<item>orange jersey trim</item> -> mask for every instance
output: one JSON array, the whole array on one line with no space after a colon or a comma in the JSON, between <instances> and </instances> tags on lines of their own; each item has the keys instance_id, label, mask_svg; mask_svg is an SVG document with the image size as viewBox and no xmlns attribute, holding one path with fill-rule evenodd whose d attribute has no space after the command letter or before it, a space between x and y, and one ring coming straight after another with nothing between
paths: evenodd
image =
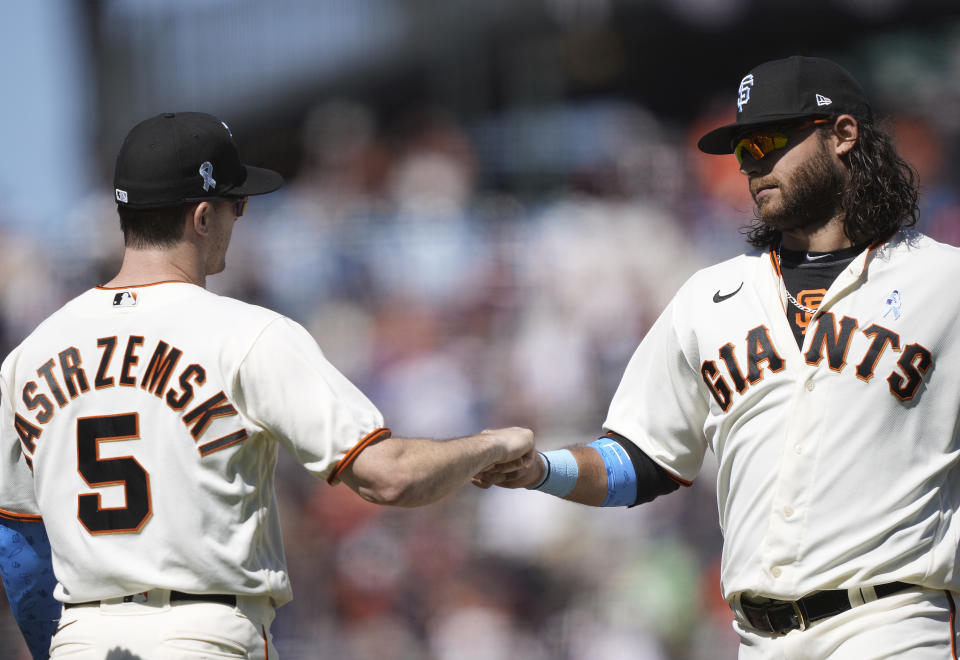
<instances>
[{"instance_id":1,"label":"orange jersey trim","mask_svg":"<svg viewBox=\"0 0 960 660\"><path fill-rule=\"evenodd\" d=\"M865 272L868 265L870 261L873 257L877 250L889 241L892 235L883 239L879 239L868 247L868 254L861 271L861 275Z\"/></svg>"},{"instance_id":2,"label":"orange jersey trim","mask_svg":"<svg viewBox=\"0 0 960 660\"><path fill-rule=\"evenodd\" d=\"M876 241L869 245L868 249L873 250L890 241L894 236L898 230L894 230L888 234L884 236L879 237Z\"/></svg>"},{"instance_id":3,"label":"orange jersey trim","mask_svg":"<svg viewBox=\"0 0 960 660\"><path fill-rule=\"evenodd\" d=\"M692 487L694 481L688 481L684 480L677 476L673 474L669 471L665 470L666 473L669 478L677 483L682 486L687 488Z\"/></svg>"},{"instance_id":4,"label":"orange jersey trim","mask_svg":"<svg viewBox=\"0 0 960 660\"><path fill-rule=\"evenodd\" d=\"M768 255L774 270L774 271L778 277L781 277L780 265L777 256L776 250L771 249Z\"/></svg>"},{"instance_id":5,"label":"orange jersey trim","mask_svg":"<svg viewBox=\"0 0 960 660\"><path fill-rule=\"evenodd\" d=\"M392 433L389 428L379 428L369 434L363 438L351 449L347 453L337 464L327 479L327 483L333 485L337 483L342 472L353 463L363 450L375 443L391 437Z\"/></svg>"},{"instance_id":6,"label":"orange jersey trim","mask_svg":"<svg viewBox=\"0 0 960 660\"><path fill-rule=\"evenodd\" d=\"M193 284L193 283L181 280L165 280L165 281L143 284L134 285L117 287L118 286L110 287L99 285L93 288L100 290L104 290L108 291L113 290L125 290L135 288L142 288L156 286L164 284L176 283Z\"/></svg>"},{"instance_id":7,"label":"orange jersey trim","mask_svg":"<svg viewBox=\"0 0 960 660\"><path fill-rule=\"evenodd\" d=\"M782 274L777 253L775 249L771 249L768 255L772 265L772 267L778 279L778 283L783 285L784 290L785 286L782 281ZM780 297L781 307L783 310L785 315L789 313L781 292Z\"/></svg>"},{"instance_id":8,"label":"orange jersey trim","mask_svg":"<svg viewBox=\"0 0 960 660\"><path fill-rule=\"evenodd\" d=\"M30 522L42 522L42 516L35 514L23 514L0 509L0 518L17 521Z\"/></svg>"},{"instance_id":9,"label":"orange jersey trim","mask_svg":"<svg viewBox=\"0 0 960 660\"><path fill-rule=\"evenodd\" d=\"M951 657L953 660L957 660L956 631L956 606L951 592L948 590L944 592L947 598L950 612L949 620L951 647Z\"/></svg>"}]
</instances>

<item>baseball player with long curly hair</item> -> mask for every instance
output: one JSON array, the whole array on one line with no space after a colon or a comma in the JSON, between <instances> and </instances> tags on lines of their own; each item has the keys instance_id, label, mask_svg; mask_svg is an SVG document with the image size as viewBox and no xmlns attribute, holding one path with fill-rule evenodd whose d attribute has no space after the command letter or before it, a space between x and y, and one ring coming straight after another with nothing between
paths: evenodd
<instances>
[{"instance_id":1,"label":"baseball player with long curly hair","mask_svg":"<svg viewBox=\"0 0 960 660\"><path fill-rule=\"evenodd\" d=\"M845 69L826 59L796 56L762 63L741 79L736 96L736 121L707 133L698 143L702 152L735 155L756 204L757 217L747 236L754 250L692 275L637 347L610 406L602 437L591 444L548 452L521 470L492 468L474 477L480 487L531 488L590 506L632 506L692 484L709 449L718 459L717 499L723 535L722 592L733 610L742 659L796 659L957 658L954 613L960 584L957 558L960 529L960 350L956 319L960 301L960 251L908 228L916 223L918 194L914 174L879 128L863 89Z\"/></svg>"},{"instance_id":2,"label":"baseball player with long curly hair","mask_svg":"<svg viewBox=\"0 0 960 660\"><path fill-rule=\"evenodd\" d=\"M115 194L125 241L124 259L117 277L78 296L46 320L4 360L0 374L0 512L13 547L29 546L32 565L0 560L6 580L29 572L36 576L23 590L27 610L18 617L36 656L45 657L50 634L52 601L64 606L49 648L50 658L277 658L269 629L276 608L293 598L284 558L274 486L275 465L281 446L311 473L333 484L342 481L367 501L413 507L442 498L490 464L505 461L521 465L534 459L532 434L524 428L500 429L445 441L392 437L376 407L328 362L314 340L301 325L275 312L206 291L206 276L223 271L232 231L250 196L274 192L283 182L275 171L243 165L228 125L205 113L162 114L137 124L126 137L116 161ZM43 528L49 536L54 581L46 571Z\"/></svg>"}]
</instances>

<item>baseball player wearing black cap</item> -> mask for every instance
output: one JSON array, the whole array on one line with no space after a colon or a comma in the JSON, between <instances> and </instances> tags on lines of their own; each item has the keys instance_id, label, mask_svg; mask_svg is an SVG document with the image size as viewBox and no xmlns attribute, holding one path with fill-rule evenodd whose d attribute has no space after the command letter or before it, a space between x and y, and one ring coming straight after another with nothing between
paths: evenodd
<instances>
[{"instance_id":1,"label":"baseball player wearing black cap","mask_svg":"<svg viewBox=\"0 0 960 660\"><path fill-rule=\"evenodd\" d=\"M733 610L742 659L803 659L956 658L955 602L960 583L957 548L960 537L960 369L960 343L956 329L960 251L914 232L918 198L914 175L876 125L864 91L844 68L821 58L791 57L760 64L741 79L736 96L736 121L706 134L698 144L706 154L735 154L756 203L756 219L749 234L752 251L694 274L684 285L636 349L609 408L603 437L590 445L549 452L522 470L492 468L474 477L477 486L530 487L592 506L634 505L693 483L708 449L716 453L718 507L723 535L722 592Z\"/></svg>"},{"instance_id":2,"label":"baseball player wearing black cap","mask_svg":"<svg viewBox=\"0 0 960 660\"><path fill-rule=\"evenodd\" d=\"M114 279L77 297L47 319L4 360L0 373L3 399L0 421L0 516L43 521L50 539L57 598L64 608L50 647L50 658L277 658L269 631L275 608L291 599L273 485L278 448L282 445L310 472L334 484L341 480L368 501L404 506L423 505L444 496L489 464L532 462L532 435L527 429L500 429L445 441L392 437L375 406L327 361L313 339L302 326L272 311L213 294L205 289L206 276L222 271L232 230L249 196L270 193L283 184L279 173L242 164L227 125L201 112L159 115L134 126L118 153L114 185L125 245L123 264Z\"/></svg>"}]
</instances>

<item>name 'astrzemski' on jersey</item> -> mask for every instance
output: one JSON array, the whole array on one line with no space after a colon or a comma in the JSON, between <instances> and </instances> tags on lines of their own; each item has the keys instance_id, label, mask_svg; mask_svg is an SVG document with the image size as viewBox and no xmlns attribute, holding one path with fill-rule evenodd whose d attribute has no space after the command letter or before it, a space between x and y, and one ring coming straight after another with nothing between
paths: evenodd
<instances>
[{"instance_id":1,"label":"name 'astrzemski' on jersey","mask_svg":"<svg viewBox=\"0 0 960 660\"><path fill-rule=\"evenodd\" d=\"M181 366L182 350L162 340L156 342L145 365L141 358L146 357L144 336L130 335L126 337L109 336L96 339L98 354L93 360L72 346L61 350L35 369L39 378L26 382L22 389L21 399L38 425L47 424L60 408L65 408L75 399L93 390L121 387L138 387L162 400L173 411L182 415L182 421L195 441L199 441L215 419L237 415L237 411L222 390L195 404L199 391L206 382L207 370L200 364L192 363ZM43 429L16 413L15 427L28 454L32 456ZM246 430L239 430L201 445L197 449L203 456L241 441L247 437ZM88 374L84 364L97 364L96 372Z\"/></svg>"},{"instance_id":2,"label":"name 'astrzemski' on jersey","mask_svg":"<svg viewBox=\"0 0 960 660\"><path fill-rule=\"evenodd\" d=\"M820 315L808 348L801 354L806 364L818 367L826 357L828 367L836 373L844 373L851 362L851 358L859 360L852 372L861 380L868 383L874 378L879 360L887 349L901 353L895 369L886 378L891 394L904 402L916 397L925 376L934 364L932 353L928 349L917 343L902 345L898 332L872 322L860 332L870 341L861 355L849 356L854 333L861 327L857 319L843 315L839 320L829 311ZM775 373L782 371L787 365L782 352L777 350L766 326L760 325L747 332L742 361L737 358L737 345L730 341L719 348L717 360L706 360L701 364L700 373L712 397L725 413L733 402L734 390L740 395L763 379L765 368Z\"/></svg>"}]
</instances>

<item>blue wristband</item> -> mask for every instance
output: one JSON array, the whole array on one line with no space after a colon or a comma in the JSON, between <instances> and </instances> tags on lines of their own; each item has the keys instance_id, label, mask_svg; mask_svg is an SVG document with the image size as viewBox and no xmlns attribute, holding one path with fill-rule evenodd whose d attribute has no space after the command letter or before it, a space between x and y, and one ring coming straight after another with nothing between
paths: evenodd
<instances>
[{"instance_id":1,"label":"blue wristband","mask_svg":"<svg viewBox=\"0 0 960 660\"><path fill-rule=\"evenodd\" d=\"M636 502L638 485L635 466L627 452L618 442L605 438L601 438L587 445L597 451L603 460L607 476L607 496L602 507L629 506Z\"/></svg>"},{"instance_id":2,"label":"blue wristband","mask_svg":"<svg viewBox=\"0 0 960 660\"><path fill-rule=\"evenodd\" d=\"M573 491L578 478L578 463L570 450L562 449L539 454L546 464L546 474L541 483L531 489L536 490L560 497L565 497Z\"/></svg>"}]
</instances>

